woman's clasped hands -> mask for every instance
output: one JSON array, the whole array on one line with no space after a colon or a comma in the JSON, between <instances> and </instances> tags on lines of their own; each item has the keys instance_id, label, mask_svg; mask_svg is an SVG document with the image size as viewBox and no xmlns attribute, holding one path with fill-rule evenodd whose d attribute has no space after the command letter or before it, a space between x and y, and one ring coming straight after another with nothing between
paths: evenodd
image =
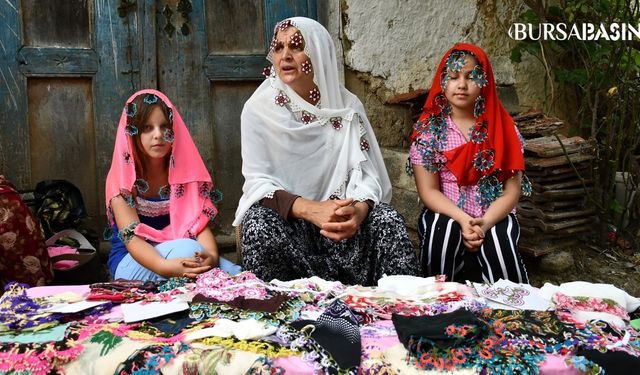
<instances>
[{"instance_id":1,"label":"woman's clasped hands","mask_svg":"<svg viewBox=\"0 0 640 375\"><path fill-rule=\"evenodd\" d=\"M470 251L475 252L479 250L484 240L485 235L485 231L484 227L485 221L483 218L470 218L467 220L463 220L461 224L463 241L464 246Z\"/></svg>"},{"instance_id":2,"label":"woman's clasped hands","mask_svg":"<svg viewBox=\"0 0 640 375\"><path fill-rule=\"evenodd\" d=\"M356 201L352 198L335 200L315 201L299 198L297 198L292 207L293 217L305 219L321 229L320 234L336 242L350 238L355 234L366 217L369 210L369 205L364 202Z\"/></svg>"}]
</instances>

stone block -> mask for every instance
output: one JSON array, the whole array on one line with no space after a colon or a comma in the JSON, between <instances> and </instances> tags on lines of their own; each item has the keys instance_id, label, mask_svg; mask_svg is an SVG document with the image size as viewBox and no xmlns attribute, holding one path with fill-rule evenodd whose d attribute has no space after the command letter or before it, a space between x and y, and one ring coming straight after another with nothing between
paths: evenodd
<instances>
[{"instance_id":1,"label":"stone block","mask_svg":"<svg viewBox=\"0 0 640 375\"><path fill-rule=\"evenodd\" d=\"M514 65L509 56L495 56L491 59L491 63L494 74L496 85L501 86L508 86L516 84Z\"/></svg>"},{"instance_id":2,"label":"stone block","mask_svg":"<svg viewBox=\"0 0 640 375\"><path fill-rule=\"evenodd\" d=\"M412 176L407 175L406 170L406 165L408 157L408 150L404 149L396 149L382 148L381 150L391 183L394 188L398 188L411 191L416 192L415 182Z\"/></svg>"},{"instance_id":3,"label":"stone block","mask_svg":"<svg viewBox=\"0 0 640 375\"><path fill-rule=\"evenodd\" d=\"M574 265L574 259L572 253L567 251L557 251L541 257L540 264L540 271L552 274L561 274Z\"/></svg>"},{"instance_id":4,"label":"stone block","mask_svg":"<svg viewBox=\"0 0 640 375\"><path fill-rule=\"evenodd\" d=\"M407 227L417 231L419 216L423 206L419 199L418 193L417 192L394 187L393 192L393 196L391 201L391 205L404 217Z\"/></svg>"},{"instance_id":5,"label":"stone block","mask_svg":"<svg viewBox=\"0 0 640 375\"><path fill-rule=\"evenodd\" d=\"M506 110L510 113L516 113L520 112L520 104L517 91L515 86L498 86L497 89L499 98L502 104Z\"/></svg>"}]
</instances>

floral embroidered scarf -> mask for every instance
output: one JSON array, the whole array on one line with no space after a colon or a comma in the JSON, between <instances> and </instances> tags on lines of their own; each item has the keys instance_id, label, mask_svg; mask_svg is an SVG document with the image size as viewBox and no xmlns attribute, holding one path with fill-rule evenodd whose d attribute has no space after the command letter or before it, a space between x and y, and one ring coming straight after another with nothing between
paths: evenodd
<instances>
[{"instance_id":1,"label":"floral embroidered scarf","mask_svg":"<svg viewBox=\"0 0 640 375\"><path fill-rule=\"evenodd\" d=\"M324 27L314 20L302 17L295 17L278 22L273 34L292 26L300 30L291 37L294 43L304 43L304 52L309 58L302 69L312 75L318 90L312 90L314 97L320 101L316 106L309 103L278 77L274 68L269 69L267 77L245 104L241 116L242 154L242 172L245 179L242 196L239 202L234 225L241 224L245 212L256 202L266 197L272 197L275 191L282 190L317 201L335 198L388 203L391 198L391 185L373 129L367 118L361 101L340 83L335 48L330 35ZM273 47L266 58L272 60Z\"/></svg>"}]
</instances>

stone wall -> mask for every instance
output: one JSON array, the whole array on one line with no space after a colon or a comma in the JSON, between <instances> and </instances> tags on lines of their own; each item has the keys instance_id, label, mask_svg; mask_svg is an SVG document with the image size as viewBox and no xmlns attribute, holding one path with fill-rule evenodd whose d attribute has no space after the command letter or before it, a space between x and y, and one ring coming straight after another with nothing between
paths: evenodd
<instances>
[{"instance_id":1,"label":"stone wall","mask_svg":"<svg viewBox=\"0 0 640 375\"><path fill-rule=\"evenodd\" d=\"M399 0L381 1L341 0L340 7L342 18L342 45L344 56L346 86L363 100L381 145L389 147L407 147L406 140L411 128L411 114L405 106L391 103L400 95L416 95L428 89L439 60L444 52L459 40L482 46L490 57L503 102L508 110L515 112L543 106L545 102L545 71L543 65L530 56L525 55L523 63L515 64L510 61L510 53L516 42L509 38L507 31L510 26L526 8L522 0L490 1L457 1L454 8L450 0Z\"/></svg>"}]
</instances>

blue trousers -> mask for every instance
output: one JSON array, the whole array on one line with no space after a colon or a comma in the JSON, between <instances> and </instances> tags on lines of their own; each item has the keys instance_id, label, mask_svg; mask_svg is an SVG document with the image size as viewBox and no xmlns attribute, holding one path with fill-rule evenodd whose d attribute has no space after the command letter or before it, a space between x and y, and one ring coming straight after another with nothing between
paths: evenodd
<instances>
[{"instance_id":1,"label":"blue trousers","mask_svg":"<svg viewBox=\"0 0 640 375\"><path fill-rule=\"evenodd\" d=\"M166 278L155 273L141 265L128 253L119 263L115 272L114 279L140 280L150 280L152 281L165 280ZM159 254L166 259L171 259L185 257L193 257L196 252L202 252L203 248L198 242L192 239L182 238L157 244L155 247ZM228 273L234 275L241 272L241 267L219 256L219 268Z\"/></svg>"}]
</instances>

